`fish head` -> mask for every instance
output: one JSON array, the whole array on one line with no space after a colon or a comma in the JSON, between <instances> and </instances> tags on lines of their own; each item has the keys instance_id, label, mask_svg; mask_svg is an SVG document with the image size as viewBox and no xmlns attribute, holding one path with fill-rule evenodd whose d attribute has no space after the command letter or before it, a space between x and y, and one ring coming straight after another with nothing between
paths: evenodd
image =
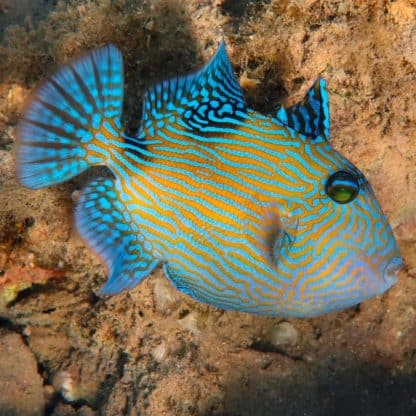
<instances>
[{"instance_id":1,"label":"fish head","mask_svg":"<svg viewBox=\"0 0 416 416\"><path fill-rule=\"evenodd\" d=\"M298 176L294 196L279 202L278 214L272 221L275 225L271 235L275 236L268 241L277 273L290 282L291 289L288 293L286 302L288 316L312 316L356 305L362 301L385 292L397 281L396 275L402 266L402 259L391 228L383 212L367 179L355 166L333 148L328 141L304 142L299 151L295 156L297 165L304 165L303 174Z\"/></svg>"}]
</instances>

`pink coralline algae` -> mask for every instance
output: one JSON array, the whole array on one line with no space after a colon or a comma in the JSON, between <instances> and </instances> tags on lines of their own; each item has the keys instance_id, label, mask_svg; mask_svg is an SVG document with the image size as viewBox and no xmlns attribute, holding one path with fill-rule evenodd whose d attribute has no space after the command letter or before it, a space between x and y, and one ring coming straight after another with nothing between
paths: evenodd
<instances>
[{"instance_id":1,"label":"pink coralline algae","mask_svg":"<svg viewBox=\"0 0 416 416\"><path fill-rule=\"evenodd\" d=\"M35 284L43 284L52 279L62 278L64 274L62 271L52 270L30 265L31 266L27 266L12 265L4 270L4 274L0 278L0 306L4 306L14 301L19 293L20 292L31 287Z\"/></svg>"}]
</instances>

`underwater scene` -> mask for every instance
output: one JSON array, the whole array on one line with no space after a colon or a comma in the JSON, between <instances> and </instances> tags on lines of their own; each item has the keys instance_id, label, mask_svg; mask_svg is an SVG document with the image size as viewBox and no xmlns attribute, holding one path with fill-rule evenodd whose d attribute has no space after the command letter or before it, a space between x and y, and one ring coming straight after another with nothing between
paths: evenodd
<instances>
[{"instance_id":1,"label":"underwater scene","mask_svg":"<svg viewBox=\"0 0 416 416\"><path fill-rule=\"evenodd\" d=\"M416 4L414 0L383 1L256 0L0 0L0 416L187 415L201 416L326 415L416 415Z\"/></svg>"}]
</instances>

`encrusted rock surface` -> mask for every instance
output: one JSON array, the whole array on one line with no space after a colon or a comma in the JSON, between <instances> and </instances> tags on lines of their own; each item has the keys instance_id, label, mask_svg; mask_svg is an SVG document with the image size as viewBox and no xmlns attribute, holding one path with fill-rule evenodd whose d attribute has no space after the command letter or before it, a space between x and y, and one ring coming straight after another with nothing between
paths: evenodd
<instances>
[{"instance_id":1,"label":"encrusted rock surface","mask_svg":"<svg viewBox=\"0 0 416 416\"><path fill-rule=\"evenodd\" d=\"M38 364L33 354L20 335L0 328L0 414L10 416L43 416L45 408L44 392L43 387L43 379L38 371Z\"/></svg>"},{"instance_id":2,"label":"encrusted rock surface","mask_svg":"<svg viewBox=\"0 0 416 416\"><path fill-rule=\"evenodd\" d=\"M225 415L255 416L276 414L289 415L416 415L416 166L416 2L409 0L383 1L272 0L264 3L239 0L200 1L74 0L59 3L37 0L36 16L24 19L33 9L11 10L34 2L0 1L0 24L18 24L5 31L0 46L0 300L0 396L0 414L25 414L70 415ZM104 300L94 295L105 279L105 270L97 257L81 242L72 225L75 195L94 171L59 186L33 191L20 188L14 170L14 130L25 101L37 84L58 65L89 48L111 41L119 45L125 58L126 83L125 120L127 130L138 127L142 93L149 83L195 69L211 56L222 36L226 38L230 57L251 106L260 111L273 112L278 102L286 104L299 100L317 76L326 78L331 100L332 143L367 175L395 233L406 264L397 283L389 292L352 309L319 318L287 321L222 311L200 304L173 289L160 269L132 291Z\"/></svg>"}]
</instances>

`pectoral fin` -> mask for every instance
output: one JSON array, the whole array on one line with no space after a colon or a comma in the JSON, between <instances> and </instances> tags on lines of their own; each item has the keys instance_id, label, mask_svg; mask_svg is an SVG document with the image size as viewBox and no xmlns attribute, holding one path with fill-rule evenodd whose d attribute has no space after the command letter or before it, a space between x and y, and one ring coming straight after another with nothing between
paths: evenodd
<instances>
[{"instance_id":1,"label":"pectoral fin","mask_svg":"<svg viewBox=\"0 0 416 416\"><path fill-rule=\"evenodd\" d=\"M284 258L296 240L296 234L298 225L297 222L283 216L277 210L271 209L266 212L262 225L262 231L260 234L260 243L265 256L271 264L275 267L278 265L282 258Z\"/></svg>"}]
</instances>

